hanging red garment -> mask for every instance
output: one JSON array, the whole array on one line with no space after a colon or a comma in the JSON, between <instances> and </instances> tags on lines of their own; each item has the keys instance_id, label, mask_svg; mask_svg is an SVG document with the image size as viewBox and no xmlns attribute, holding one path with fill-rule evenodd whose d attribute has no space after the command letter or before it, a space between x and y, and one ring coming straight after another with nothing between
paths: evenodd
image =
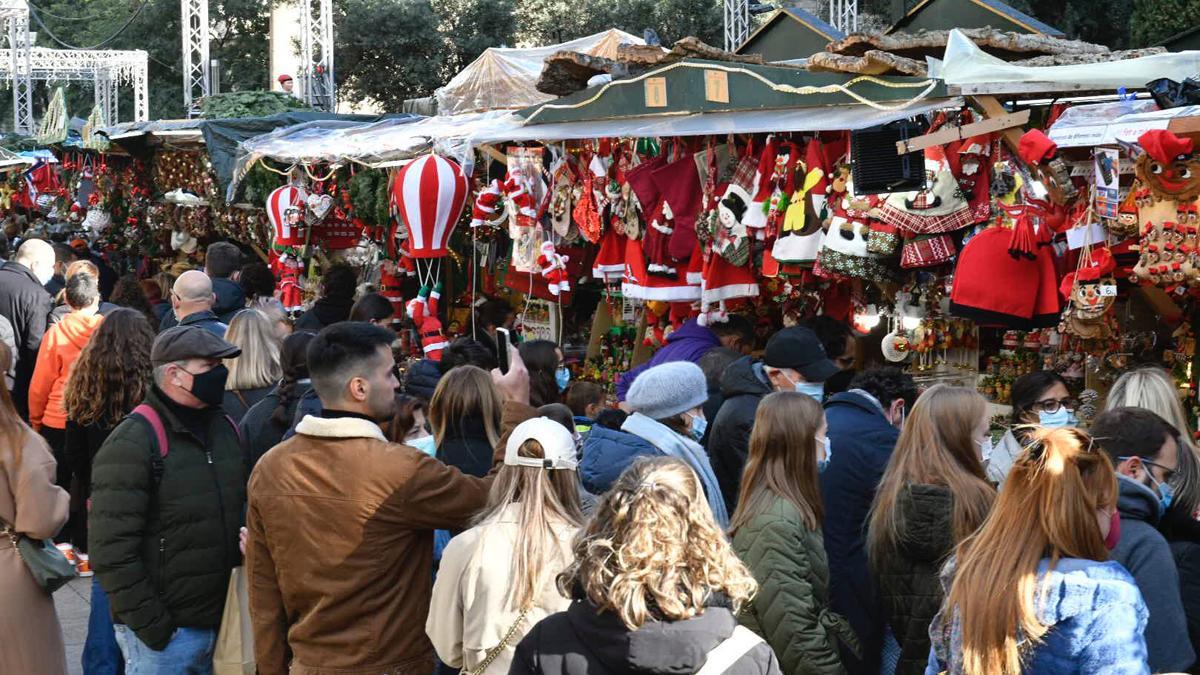
<instances>
[{"instance_id":1,"label":"hanging red garment","mask_svg":"<svg viewBox=\"0 0 1200 675\"><path fill-rule=\"evenodd\" d=\"M675 224L669 240L668 253L677 260L686 260L692 253L696 239L695 225L702 207L703 191L693 154L689 152L682 155L680 159L653 171L651 175L670 211Z\"/></svg>"},{"instance_id":2,"label":"hanging red garment","mask_svg":"<svg viewBox=\"0 0 1200 675\"><path fill-rule=\"evenodd\" d=\"M642 248L643 240L627 240L626 249L626 268L622 283L622 293L628 297L646 300L656 300L674 302L697 301L700 297L700 286L688 282L688 270L686 266L678 266L677 274L670 278L649 274L646 268L645 258Z\"/></svg>"},{"instance_id":3,"label":"hanging red garment","mask_svg":"<svg viewBox=\"0 0 1200 675\"><path fill-rule=\"evenodd\" d=\"M624 273L627 237L615 228L609 228L602 237L601 244L592 267L592 276L606 282L612 282L619 281Z\"/></svg>"}]
</instances>

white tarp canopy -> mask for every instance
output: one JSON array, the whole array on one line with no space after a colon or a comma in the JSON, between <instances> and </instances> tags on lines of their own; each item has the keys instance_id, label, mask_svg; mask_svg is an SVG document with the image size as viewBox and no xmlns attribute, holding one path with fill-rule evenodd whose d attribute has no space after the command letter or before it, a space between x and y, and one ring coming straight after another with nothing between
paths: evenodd
<instances>
[{"instance_id":1,"label":"white tarp canopy","mask_svg":"<svg viewBox=\"0 0 1200 675\"><path fill-rule=\"evenodd\" d=\"M626 44L645 45L644 40L617 29L611 30L559 44L529 48L489 48L435 93L439 114L448 115L495 110L519 109L548 101L555 98L536 89L545 59L561 50L580 52L615 59L619 45Z\"/></svg>"},{"instance_id":2,"label":"white tarp canopy","mask_svg":"<svg viewBox=\"0 0 1200 675\"><path fill-rule=\"evenodd\" d=\"M1143 88L1149 81L1164 77L1179 81L1200 72L1200 50L1161 54L1110 62L1038 67L1022 66L1009 63L980 49L972 40L959 30L951 30L943 60L928 59L930 65L929 76L943 79L948 87L960 87L964 89L986 84L1008 85L1010 91L1019 91L1018 83L1030 85L1045 91L1056 91L1056 85L1069 90L1116 90L1120 88Z\"/></svg>"},{"instance_id":3,"label":"white tarp canopy","mask_svg":"<svg viewBox=\"0 0 1200 675\"><path fill-rule=\"evenodd\" d=\"M1077 147L1103 145L1115 145L1119 142L1136 143L1139 136L1147 131L1168 128L1174 119L1200 116L1200 106L1186 106L1160 110L1153 101L1142 100L1078 106L1068 109L1051 127L1048 136L1061 147Z\"/></svg>"},{"instance_id":4,"label":"white tarp canopy","mask_svg":"<svg viewBox=\"0 0 1200 675\"><path fill-rule=\"evenodd\" d=\"M432 150L459 161L467 172L471 172L476 147L508 141L558 141L619 136L654 137L719 135L770 132L806 132L862 129L942 109L961 108L962 98L924 100L898 110L880 110L864 105L852 105L663 116L628 119L556 123L526 126L523 117L506 111L437 116L414 121L386 120L331 129L307 123L281 129L242 142L228 198L232 202L238 183L254 163L264 158L284 164L355 163L376 167L397 165Z\"/></svg>"}]
</instances>

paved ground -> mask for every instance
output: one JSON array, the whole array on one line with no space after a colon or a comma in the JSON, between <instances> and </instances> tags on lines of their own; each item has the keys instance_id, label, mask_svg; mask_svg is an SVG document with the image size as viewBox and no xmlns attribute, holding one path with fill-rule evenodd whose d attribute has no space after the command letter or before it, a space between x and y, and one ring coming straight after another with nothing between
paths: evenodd
<instances>
[{"instance_id":1,"label":"paved ground","mask_svg":"<svg viewBox=\"0 0 1200 675\"><path fill-rule=\"evenodd\" d=\"M54 594L57 613L62 628L68 666L70 675L82 675L81 655L86 636L90 604L91 578L75 580Z\"/></svg>"}]
</instances>

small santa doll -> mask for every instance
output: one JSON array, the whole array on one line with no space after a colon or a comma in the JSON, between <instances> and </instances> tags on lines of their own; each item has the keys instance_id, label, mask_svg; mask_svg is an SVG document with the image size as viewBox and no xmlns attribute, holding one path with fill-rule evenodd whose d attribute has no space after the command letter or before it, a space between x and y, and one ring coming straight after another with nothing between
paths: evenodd
<instances>
[{"instance_id":1,"label":"small santa doll","mask_svg":"<svg viewBox=\"0 0 1200 675\"><path fill-rule=\"evenodd\" d=\"M437 315L438 302L442 288L440 282L430 291L429 287L423 286L416 297L407 304L407 311L417 329L425 356L434 361L440 361L444 349L449 345L442 331L442 325Z\"/></svg>"},{"instance_id":2,"label":"small santa doll","mask_svg":"<svg viewBox=\"0 0 1200 675\"><path fill-rule=\"evenodd\" d=\"M541 244L541 254L536 261L541 269L541 275L545 278L550 293L555 296L571 291L566 264L570 257L557 253L554 245L550 240Z\"/></svg>"}]
</instances>

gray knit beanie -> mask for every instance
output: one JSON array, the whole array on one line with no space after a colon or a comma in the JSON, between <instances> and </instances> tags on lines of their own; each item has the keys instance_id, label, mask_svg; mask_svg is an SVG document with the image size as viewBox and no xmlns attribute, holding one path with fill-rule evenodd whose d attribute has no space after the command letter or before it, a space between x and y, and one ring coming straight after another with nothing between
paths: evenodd
<instances>
[{"instance_id":1,"label":"gray knit beanie","mask_svg":"<svg viewBox=\"0 0 1200 675\"><path fill-rule=\"evenodd\" d=\"M700 406L706 402L708 397L706 380L702 370L691 362L678 361L665 363L648 369L638 375L626 395L626 402L637 412L656 420L666 419Z\"/></svg>"}]
</instances>

